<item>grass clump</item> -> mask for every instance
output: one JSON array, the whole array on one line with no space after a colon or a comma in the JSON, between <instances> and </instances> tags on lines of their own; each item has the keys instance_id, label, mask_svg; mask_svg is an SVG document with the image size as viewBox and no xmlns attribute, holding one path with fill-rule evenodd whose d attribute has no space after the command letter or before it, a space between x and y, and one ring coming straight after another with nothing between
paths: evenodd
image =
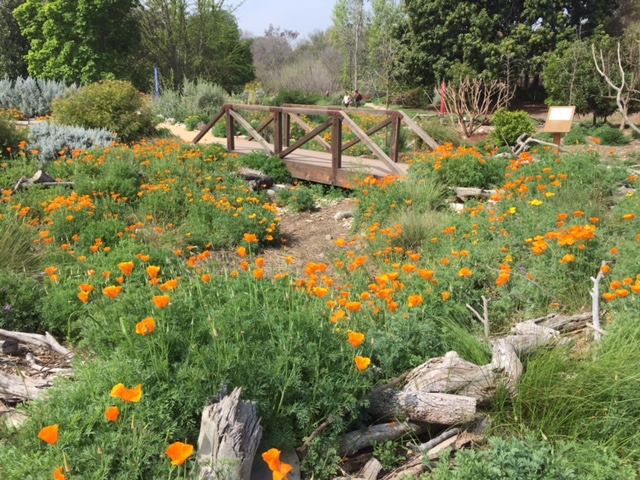
<instances>
[{"instance_id":1,"label":"grass clump","mask_svg":"<svg viewBox=\"0 0 640 480\"><path fill-rule=\"evenodd\" d=\"M630 139L620 129L611 127L607 125L603 125L595 130L592 135L600 140L601 144L611 146L621 146L626 145L630 143Z\"/></svg>"},{"instance_id":2,"label":"grass clump","mask_svg":"<svg viewBox=\"0 0 640 480\"><path fill-rule=\"evenodd\" d=\"M623 478L633 480L637 478L637 474L630 466L626 465L611 452L595 444L564 441L554 444L537 440L530 436L524 440L514 439L489 438L489 448L480 450L463 450L456 455L455 461L448 457L440 461L437 467L429 474L420 478L424 480L493 480L497 478L505 480L585 480L614 480Z\"/></svg>"},{"instance_id":3,"label":"grass clump","mask_svg":"<svg viewBox=\"0 0 640 480\"><path fill-rule=\"evenodd\" d=\"M272 177L275 183L291 183L292 179L291 175L284 162L280 157L266 154L267 153L255 152L251 154L239 157L238 162L243 166L260 171Z\"/></svg>"},{"instance_id":4,"label":"grass clump","mask_svg":"<svg viewBox=\"0 0 640 480\"><path fill-rule=\"evenodd\" d=\"M279 203L288 207L296 212L314 211L315 206L314 190L304 186L299 185L292 188L283 190L279 193L278 198Z\"/></svg>"}]
</instances>

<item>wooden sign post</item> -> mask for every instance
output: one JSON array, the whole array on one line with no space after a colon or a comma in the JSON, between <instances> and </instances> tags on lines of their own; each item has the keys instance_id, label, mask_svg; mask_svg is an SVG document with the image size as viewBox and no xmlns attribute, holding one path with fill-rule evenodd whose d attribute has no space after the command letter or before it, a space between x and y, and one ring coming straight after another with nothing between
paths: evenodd
<instances>
[{"instance_id":1,"label":"wooden sign post","mask_svg":"<svg viewBox=\"0 0 640 480\"><path fill-rule=\"evenodd\" d=\"M563 135L571 131L575 110L575 106L551 106L549 109L545 125L543 129L543 132L554 134L554 143L559 146Z\"/></svg>"}]
</instances>

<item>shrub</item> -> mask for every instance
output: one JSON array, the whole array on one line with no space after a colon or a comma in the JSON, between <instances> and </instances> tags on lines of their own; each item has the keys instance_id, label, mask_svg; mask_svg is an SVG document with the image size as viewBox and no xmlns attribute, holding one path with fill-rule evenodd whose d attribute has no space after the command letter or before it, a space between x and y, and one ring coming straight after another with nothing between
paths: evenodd
<instances>
[{"instance_id":1,"label":"shrub","mask_svg":"<svg viewBox=\"0 0 640 480\"><path fill-rule=\"evenodd\" d=\"M554 445L550 443L529 438L525 441L517 439L503 439L494 437L489 440L489 448L485 450L463 450L456 455L455 462L450 458L443 459L432 473L421 478L425 480L492 480L498 478L505 480L518 480L522 479L539 480L614 480L624 478L630 480L636 479L637 475L631 467L626 465L613 453L603 449L596 444L565 441Z\"/></svg>"},{"instance_id":2,"label":"shrub","mask_svg":"<svg viewBox=\"0 0 640 480\"><path fill-rule=\"evenodd\" d=\"M424 107L428 103L428 99L423 88L418 87L406 91L397 96L393 99L393 103L400 105L404 107L413 108L417 108Z\"/></svg>"},{"instance_id":3,"label":"shrub","mask_svg":"<svg viewBox=\"0 0 640 480\"><path fill-rule=\"evenodd\" d=\"M314 105L318 103L322 98L320 95L307 93L305 92L294 90L284 90L279 92L277 96L273 100L273 104L277 106L285 104L297 104Z\"/></svg>"},{"instance_id":4,"label":"shrub","mask_svg":"<svg viewBox=\"0 0 640 480\"><path fill-rule=\"evenodd\" d=\"M494 116L493 121L495 129L492 135L493 139L500 145L513 146L522 134L534 134L536 125L533 119L529 116L527 112L521 110L515 111L509 111L504 108L500 108Z\"/></svg>"},{"instance_id":5,"label":"shrub","mask_svg":"<svg viewBox=\"0 0 640 480\"><path fill-rule=\"evenodd\" d=\"M279 202L282 204L287 206L296 212L311 211L315 208L315 203L313 194L310 188L303 186L297 186L290 189L286 189L280 192L279 197Z\"/></svg>"},{"instance_id":6,"label":"shrub","mask_svg":"<svg viewBox=\"0 0 640 480\"><path fill-rule=\"evenodd\" d=\"M21 136L11 119L0 116L0 157L10 151L7 149L15 150L21 140Z\"/></svg>"},{"instance_id":7,"label":"shrub","mask_svg":"<svg viewBox=\"0 0 640 480\"><path fill-rule=\"evenodd\" d=\"M45 122L32 124L30 138L35 147L40 151L40 158L43 163L58 158L61 152L66 152L69 156L75 150L79 149L82 150L110 146L116 139L114 134L104 129L97 129L76 127L61 125Z\"/></svg>"},{"instance_id":8,"label":"shrub","mask_svg":"<svg viewBox=\"0 0 640 480\"><path fill-rule=\"evenodd\" d=\"M193 131L197 129L198 125L202 123L202 120L200 116L189 116L184 121L186 129L189 131Z\"/></svg>"},{"instance_id":9,"label":"shrub","mask_svg":"<svg viewBox=\"0 0 640 480\"><path fill-rule=\"evenodd\" d=\"M0 82L0 108L10 109L13 108L17 109L28 117L47 115L51 112L53 101L77 89L75 85L68 86L62 82L50 80L35 79L31 77L24 78L19 77L14 81L4 78Z\"/></svg>"},{"instance_id":10,"label":"shrub","mask_svg":"<svg viewBox=\"0 0 640 480\"><path fill-rule=\"evenodd\" d=\"M125 141L135 140L153 132L154 126L151 112L144 104L143 100L131 83L125 81L109 80L88 85L66 97L55 101L53 108L53 117L56 123L86 128L105 129L117 134L119 138Z\"/></svg>"},{"instance_id":11,"label":"shrub","mask_svg":"<svg viewBox=\"0 0 640 480\"><path fill-rule=\"evenodd\" d=\"M220 110L226 99L226 91L220 86L202 79L198 79L194 81L185 80L181 92L176 90L168 89L164 90L161 96L154 99L153 104L153 109L155 113L167 118L171 118L179 122L183 122L192 117L204 122L209 120Z\"/></svg>"},{"instance_id":12,"label":"shrub","mask_svg":"<svg viewBox=\"0 0 640 480\"><path fill-rule=\"evenodd\" d=\"M624 133L624 132L616 128L611 127L607 125L603 125L605 126L600 127L593 132L593 136L599 138L603 145L617 146L626 145L631 141Z\"/></svg>"},{"instance_id":13,"label":"shrub","mask_svg":"<svg viewBox=\"0 0 640 480\"><path fill-rule=\"evenodd\" d=\"M292 179L291 175L284 162L280 157L274 156L259 152L254 152L254 153L240 157L239 160L240 164L252 169L259 170L273 178L276 183L291 183Z\"/></svg>"},{"instance_id":14,"label":"shrub","mask_svg":"<svg viewBox=\"0 0 640 480\"><path fill-rule=\"evenodd\" d=\"M436 141L441 144L452 143L455 147L465 143L457 131L451 126L445 125L438 119L428 119L430 120L421 121L420 125L426 133L430 135Z\"/></svg>"},{"instance_id":15,"label":"shrub","mask_svg":"<svg viewBox=\"0 0 640 480\"><path fill-rule=\"evenodd\" d=\"M42 286L34 278L24 274L24 273L12 272L2 268L0 272L0 327L6 329L27 332L34 332L41 329L40 306L42 295Z\"/></svg>"},{"instance_id":16,"label":"shrub","mask_svg":"<svg viewBox=\"0 0 640 480\"><path fill-rule=\"evenodd\" d=\"M587 129L579 125L575 125L568 134L564 137L563 142L566 145L570 145L585 144L587 140L589 133Z\"/></svg>"}]
</instances>

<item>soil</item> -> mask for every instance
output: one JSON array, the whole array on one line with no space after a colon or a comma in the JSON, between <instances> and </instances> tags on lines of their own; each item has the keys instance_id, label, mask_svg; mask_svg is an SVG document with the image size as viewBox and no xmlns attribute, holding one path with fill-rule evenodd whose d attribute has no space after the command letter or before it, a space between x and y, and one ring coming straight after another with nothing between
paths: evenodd
<instances>
[{"instance_id":1,"label":"soil","mask_svg":"<svg viewBox=\"0 0 640 480\"><path fill-rule=\"evenodd\" d=\"M289 255L296 260L295 269L301 269L309 262L323 262L330 263L332 252L336 250L335 240L341 237L346 238L350 235L353 219L349 218L340 220L335 219L336 214L343 212L353 212L356 207L355 199L347 198L342 200L323 203L316 211L299 213L291 212L284 212L280 225L280 229L282 240L282 246L265 249L264 256L267 261L267 265L272 265L272 269L280 271L286 270L286 259Z\"/></svg>"}]
</instances>

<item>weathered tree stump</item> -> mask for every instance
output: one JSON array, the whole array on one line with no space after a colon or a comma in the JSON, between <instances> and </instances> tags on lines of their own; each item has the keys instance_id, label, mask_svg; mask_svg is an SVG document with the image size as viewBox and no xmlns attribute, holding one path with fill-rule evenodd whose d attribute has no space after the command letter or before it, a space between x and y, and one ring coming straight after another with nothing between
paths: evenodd
<instances>
[{"instance_id":1,"label":"weathered tree stump","mask_svg":"<svg viewBox=\"0 0 640 480\"><path fill-rule=\"evenodd\" d=\"M201 426L198 442L197 459L201 467L200 480L250 480L251 469L262 434L262 430L255 403L240 400L241 388L235 388L232 393L213 405L205 407L202 415Z\"/></svg>"}]
</instances>

